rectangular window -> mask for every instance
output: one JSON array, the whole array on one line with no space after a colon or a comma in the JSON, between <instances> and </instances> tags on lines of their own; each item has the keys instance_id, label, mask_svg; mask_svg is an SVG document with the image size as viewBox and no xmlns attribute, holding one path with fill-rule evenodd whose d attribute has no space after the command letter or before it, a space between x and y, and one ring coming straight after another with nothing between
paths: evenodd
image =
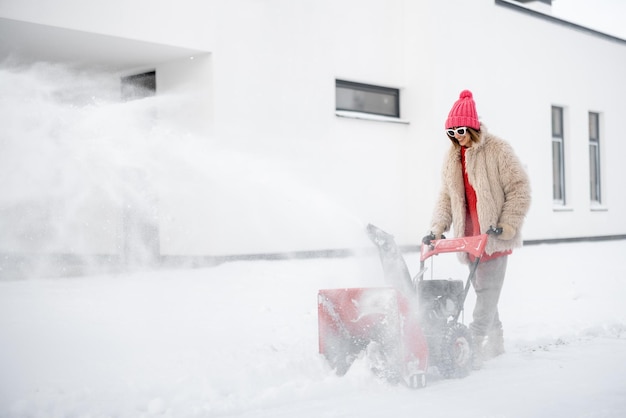
<instances>
[{"instance_id":1,"label":"rectangular window","mask_svg":"<svg viewBox=\"0 0 626 418\"><path fill-rule=\"evenodd\" d=\"M336 80L336 110L358 112L399 118L400 114L399 105L399 89L378 86L347 81L341 80Z\"/></svg>"},{"instance_id":2,"label":"rectangular window","mask_svg":"<svg viewBox=\"0 0 626 418\"><path fill-rule=\"evenodd\" d=\"M553 173L553 199L555 204L565 205L566 201L565 191L564 142L563 115L563 108L554 106L552 106L552 151Z\"/></svg>"},{"instance_id":3,"label":"rectangular window","mask_svg":"<svg viewBox=\"0 0 626 418\"><path fill-rule=\"evenodd\" d=\"M589 112L589 136L590 180L590 202L599 204L602 203L601 198L601 170L600 147L600 138L599 121L600 117L599 113Z\"/></svg>"},{"instance_id":4,"label":"rectangular window","mask_svg":"<svg viewBox=\"0 0 626 418\"><path fill-rule=\"evenodd\" d=\"M156 75L154 71L123 77L121 79L121 96L124 101L136 100L139 99L154 96L156 91Z\"/></svg>"}]
</instances>

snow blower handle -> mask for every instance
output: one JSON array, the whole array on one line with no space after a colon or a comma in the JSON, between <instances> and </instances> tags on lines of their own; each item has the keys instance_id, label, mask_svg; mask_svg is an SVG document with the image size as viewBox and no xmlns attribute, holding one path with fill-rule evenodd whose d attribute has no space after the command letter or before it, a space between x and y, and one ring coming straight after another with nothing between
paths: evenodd
<instances>
[{"instance_id":1,"label":"snow blower handle","mask_svg":"<svg viewBox=\"0 0 626 418\"><path fill-rule=\"evenodd\" d=\"M420 262L423 262L431 256L443 253L460 252L464 252L472 255L476 257L481 257L487 244L488 234L482 234L480 235L448 239L431 240L428 244L424 243L421 248Z\"/></svg>"},{"instance_id":2,"label":"snow blower handle","mask_svg":"<svg viewBox=\"0 0 626 418\"><path fill-rule=\"evenodd\" d=\"M466 285L466 294L470 280L472 280L474 273L487 244L489 235L485 233L480 235L446 239L431 240L427 243L424 241L421 247L420 260L420 270L413 279L414 287L417 282L421 281L426 270L425 261L435 255L443 253L464 252L474 256L476 260L472 264L470 276Z\"/></svg>"}]
</instances>

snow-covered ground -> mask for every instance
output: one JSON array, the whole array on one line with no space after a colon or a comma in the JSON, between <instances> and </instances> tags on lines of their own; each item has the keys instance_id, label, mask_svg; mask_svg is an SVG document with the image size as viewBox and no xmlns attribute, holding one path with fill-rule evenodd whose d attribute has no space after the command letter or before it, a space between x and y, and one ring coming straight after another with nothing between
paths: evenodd
<instances>
[{"instance_id":1,"label":"snow-covered ground","mask_svg":"<svg viewBox=\"0 0 626 418\"><path fill-rule=\"evenodd\" d=\"M369 372L364 361L357 360L345 377L335 377L317 352L317 290L323 288L377 286L384 285L378 257L374 252L350 258L236 262L195 270L166 270L105 276L30 279L0 282L0 417L300 417L538 417L626 417L626 262L623 258L626 242L618 241L528 246L511 255L500 309L505 328L506 354L485 364L484 368L462 379L445 380L432 377L425 389L413 390L380 381ZM465 278L465 268L458 265L455 258L435 260L435 271ZM417 254L404 254L414 274L417 266ZM472 292L465 306L470 313L474 302Z\"/></svg>"}]
</instances>

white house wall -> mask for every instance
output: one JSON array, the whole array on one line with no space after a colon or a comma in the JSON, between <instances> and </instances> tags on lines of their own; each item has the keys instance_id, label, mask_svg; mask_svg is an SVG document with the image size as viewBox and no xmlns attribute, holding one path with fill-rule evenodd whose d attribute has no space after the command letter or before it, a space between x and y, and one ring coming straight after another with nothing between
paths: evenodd
<instances>
[{"instance_id":1,"label":"white house wall","mask_svg":"<svg viewBox=\"0 0 626 418\"><path fill-rule=\"evenodd\" d=\"M449 142L443 133L443 123L452 104L464 88L473 90L480 116L490 130L512 142L532 178L533 202L523 235L529 240L626 235L626 197L618 183L625 173L619 158L626 150L619 131L626 112L623 70L626 66L626 44L498 5L491 1L326 0L310 1L178 1L126 2L119 0L90 4L77 0L50 3L31 0L7 0L0 5L0 17L60 27L180 48L181 57L170 55L117 69L113 77L155 69L157 77L154 140L143 166L158 197L159 248L162 255L236 255L370 247L362 228L370 221L392 232L400 244L415 245L427 230L439 182L440 165ZM335 115L335 83L337 78L401 89L401 123L346 118ZM555 209L552 200L551 105L565 107L567 206ZM587 112L600 112L604 205L593 209L589 201ZM100 236L92 251L117 253L120 243L110 236Z\"/></svg>"}]
</instances>

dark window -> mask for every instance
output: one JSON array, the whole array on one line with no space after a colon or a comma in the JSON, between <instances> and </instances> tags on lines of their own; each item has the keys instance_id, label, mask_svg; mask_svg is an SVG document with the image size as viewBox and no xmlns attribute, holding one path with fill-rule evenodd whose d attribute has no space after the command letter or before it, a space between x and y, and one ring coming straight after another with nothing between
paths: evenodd
<instances>
[{"instance_id":1,"label":"dark window","mask_svg":"<svg viewBox=\"0 0 626 418\"><path fill-rule=\"evenodd\" d=\"M400 116L399 103L399 89L359 83L341 80L336 80L336 110L359 112L398 118Z\"/></svg>"},{"instance_id":2,"label":"dark window","mask_svg":"<svg viewBox=\"0 0 626 418\"><path fill-rule=\"evenodd\" d=\"M601 169L600 146L600 136L599 121L600 117L599 113L589 112L589 147L590 169L590 198L592 202L601 203Z\"/></svg>"},{"instance_id":3,"label":"dark window","mask_svg":"<svg viewBox=\"0 0 626 418\"><path fill-rule=\"evenodd\" d=\"M554 106L552 108L552 150L553 172L553 198L554 202L561 205L565 205L565 192L564 143L563 120L563 108Z\"/></svg>"},{"instance_id":4,"label":"dark window","mask_svg":"<svg viewBox=\"0 0 626 418\"><path fill-rule=\"evenodd\" d=\"M156 92L156 82L155 71L154 71L128 76L121 78L121 96L124 101L134 100L154 96Z\"/></svg>"}]
</instances>

